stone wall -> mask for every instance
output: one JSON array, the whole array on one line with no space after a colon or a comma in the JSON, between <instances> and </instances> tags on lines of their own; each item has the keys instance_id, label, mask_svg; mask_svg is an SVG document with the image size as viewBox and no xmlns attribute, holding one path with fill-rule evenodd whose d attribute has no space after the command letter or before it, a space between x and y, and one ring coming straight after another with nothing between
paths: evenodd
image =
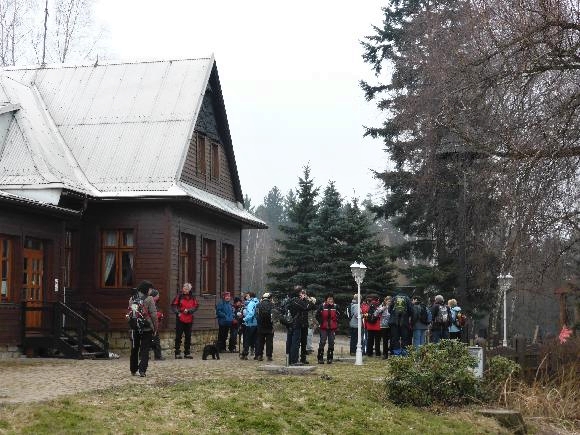
<instances>
[{"instance_id":1,"label":"stone wall","mask_svg":"<svg viewBox=\"0 0 580 435\"><path fill-rule=\"evenodd\" d=\"M17 346L10 346L0 345L0 360L4 360L14 358L20 358L22 355L21 349Z\"/></svg>"}]
</instances>

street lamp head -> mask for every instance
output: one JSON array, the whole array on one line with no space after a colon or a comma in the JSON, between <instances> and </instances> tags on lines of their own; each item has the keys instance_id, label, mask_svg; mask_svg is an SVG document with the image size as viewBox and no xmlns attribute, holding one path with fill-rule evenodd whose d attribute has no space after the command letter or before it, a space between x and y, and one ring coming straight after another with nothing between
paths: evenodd
<instances>
[{"instance_id":1,"label":"street lamp head","mask_svg":"<svg viewBox=\"0 0 580 435\"><path fill-rule=\"evenodd\" d=\"M360 263L355 262L350 266L353 277L357 283L362 283L363 280L366 272L366 267L362 262Z\"/></svg>"},{"instance_id":2,"label":"street lamp head","mask_svg":"<svg viewBox=\"0 0 580 435\"><path fill-rule=\"evenodd\" d=\"M513 276L509 273L506 275L500 274L497 278L501 290L506 290L510 288L513 280Z\"/></svg>"}]
</instances>

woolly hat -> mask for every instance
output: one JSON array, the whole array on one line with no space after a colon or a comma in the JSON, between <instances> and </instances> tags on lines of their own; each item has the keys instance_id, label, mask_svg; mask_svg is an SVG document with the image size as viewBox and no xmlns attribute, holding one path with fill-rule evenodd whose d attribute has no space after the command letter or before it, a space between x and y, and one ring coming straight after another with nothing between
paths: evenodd
<instances>
[{"instance_id":1,"label":"woolly hat","mask_svg":"<svg viewBox=\"0 0 580 435\"><path fill-rule=\"evenodd\" d=\"M262 297L264 299L269 299L271 296L272 295L268 292L267 292L263 294Z\"/></svg>"},{"instance_id":2,"label":"woolly hat","mask_svg":"<svg viewBox=\"0 0 580 435\"><path fill-rule=\"evenodd\" d=\"M150 296L155 297L159 296L159 291L156 289L151 289L150 294Z\"/></svg>"},{"instance_id":3,"label":"woolly hat","mask_svg":"<svg viewBox=\"0 0 580 435\"><path fill-rule=\"evenodd\" d=\"M153 287L153 285L151 282L147 281L143 281L137 286L136 290L144 294L147 294L149 289Z\"/></svg>"}]
</instances>

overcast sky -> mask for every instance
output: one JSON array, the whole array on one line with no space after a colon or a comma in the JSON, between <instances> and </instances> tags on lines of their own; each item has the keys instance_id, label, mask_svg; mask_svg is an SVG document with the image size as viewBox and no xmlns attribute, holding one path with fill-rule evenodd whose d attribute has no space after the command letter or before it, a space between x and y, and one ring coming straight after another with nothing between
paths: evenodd
<instances>
[{"instance_id":1,"label":"overcast sky","mask_svg":"<svg viewBox=\"0 0 580 435\"><path fill-rule=\"evenodd\" d=\"M371 24L381 24L383 0L364 0L360 2L329 0L296 0L289 2L266 0L163 0L99 0L96 17L108 27L114 57L123 60L168 59L205 57L213 53L217 63L243 192L251 197L253 205L259 205L272 186L276 186L285 194L296 186L303 167L309 164L316 183L324 187L331 179L346 198L382 193L372 176L371 169L383 170L387 164L381 141L363 137L364 125L380 125L380 116L372 103L366 103L357 81L364 78L372 79L369 66L362 62L360 40L371 32Z\"/></svg>"}]
</instances>

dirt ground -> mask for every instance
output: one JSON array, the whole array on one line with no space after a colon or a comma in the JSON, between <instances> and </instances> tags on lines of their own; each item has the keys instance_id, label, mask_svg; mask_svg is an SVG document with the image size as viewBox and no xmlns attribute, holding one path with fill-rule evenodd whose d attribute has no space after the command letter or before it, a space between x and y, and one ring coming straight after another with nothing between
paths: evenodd
<instances>
[{"instance_id":1,"label":"dirt ground","mask_svg":"<svg viewBox=\"0 0 580 435\"><path fill-rule=\"evenodd\" d=\"M145 383L156 384L165 382L172 383L191 375L212 377L235 370L238 374L259 375L257 367L266 363L253 360L251 356L247 361L240 360L238 353L222 353L219 360L202 360L200 352L193 353L193 360L175 360L172 353L165 352L166 361L150 360L147 376L143 378L130 375L128 354L117 359L101 360L79 360L44 358L28 358L0 360L0 403L28 403L48 400L71 394L137 383ZM284 365L286 361L285 348L285 333L276 333L274 343L274 364ZM348 355L347 337L337 337L334 354ZM308 359L311 363L315 363L315 355L310 355ZM318 339L315 333L314 348L318 347Z\"/></svg>"}]
</instances>

